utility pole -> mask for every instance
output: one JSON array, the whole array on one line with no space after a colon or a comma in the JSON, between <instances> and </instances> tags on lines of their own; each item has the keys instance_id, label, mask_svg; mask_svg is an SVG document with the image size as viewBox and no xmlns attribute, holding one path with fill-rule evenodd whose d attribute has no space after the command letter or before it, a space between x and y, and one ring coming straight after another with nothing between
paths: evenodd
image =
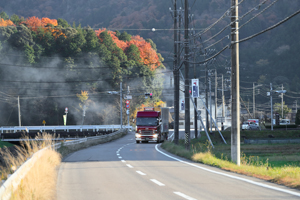
<instances>
[{"instance_id":1,"label":"utility pole","mask_svg":"<svg viewBox=\"0 0 300 200\"><path fill-rule=\"evenodd\" d=\"M231 24L232 22L231 29L231 67L232 95L232 105L231 110L232 115L231 119L232 123L231 136L231 158L233 162L235 162L239 167L240 163L240 101L239 74L239 35L238 12L238 0L231 0L231 8L232 12L231 17Z\"/></svg>"},{"instance_id":2,"label":"utility pole","mask_svg":"<svg viewBox=\"0 0 300 200\"><path fill-rule=\"evenodd\" d=\"M120 124L122 130L122 82L120 82Z\"/></svg>"},{"instance_id":3,"label":"utility pole","mask_svg":"<svg viewBox=\"0 0 300 200\"><path fill-rule=\"evenodd\" d=\"M272 83L270 83L270 96L271 110L271 129L273 132L273 110L272 95L273 94L272 87Z\"/></svg>"},{"instance_id":4,"label":"utility pole","mask_svg":"<svg viewBox=\"0 0 300 200\"><path fill-rule=\"evenodd\" d=\"M207 109L208 107L208 76L207 61L205 64L205 101L206 107ZM208 110L206 109L206 130L209 130L209 122L208 117L209 113L208 115ZM205 60L206 58L206 54L207 54L205 51Z\"/></svg>"},{"instance_id":5,"label":"utility pole","mask_svg":"<svg viewBox=\"0 0 300 200\"><path fill-rule=\"evenodd\" d=\"M178 144L179 138L179 71L177 70L178 64L180 61L180 55L178 55L178 51L180 51L180 48L176 49L179 45L179 39L180 39L177 35L177 0L174 0L174 64L173 68L174 82L174 124L174 143L177 144ZM179 22L180 24L180 19Z\"/></svg>"},{"instance_id":6,"label":"utility pole","mask_svg":"<svg viewBox=\"0 0 300 200\"><path fill-rule=\"evenodd\" d=\"M190 106L189 101L190 103L189 94L189 86L190 82L189 77L189 65L188 61L189 53L189 45L188 47L189 41L189 27L188 8L188 0L185 0L185 13L184 11L185 19L184 17L185 23L184 38L185 52L184 56L185 68L185 138L186 140L185 141L186 149L190 150Z\"/></svg>"},{"instance_id":7,"label":"utility pole","mask_svg":"<svg viewBox=\"0 0 300 200\"><path fill-rule=\"evenodd\" d=\"M218 85L217 78L217 69L215 69L215 120L217 120L217 89Z\"/></svg>"},{"instance_id":8,"label":"utility pole","mask_svg":"<svg viewBox=\"0 0 300 200\"><path fill-rule=\"evenodd\" d=\"M253 83L253 117L255 120L255 83Z\"/></svg>"},{"instance_id":9,"label":"utility pole","mask_svg":"<svg viewBox=\"0 0 300 200\"><path fill-rule=\"evenodd\" d=\"M197 123L198 119L197 106L197 98L194 98L195 109L194 110L194 132L195 138L198 138L197 134L198 136ZM195 56L195 52L194 54L194 79L196 79L196 71Z\"/></svg>"},{"instance_id":10,"label":"utility pole","mask_svg":"<svg viewBox=\"0 0 300 200\"><path fill-rule=\"evenodd\" d=\"M281 103L282 115L281 114L282 118L283 119L284 119L283 112L283 93L281 93ZM282 85L282 91L283 89L283 83Z\"/></svg>"},{"instance_id":11,"label":"utility pole","mask_svg":"<svg viewBox=\"0 0 300 200\"><path fill-rule=\"evenodd\" d=\"M19 123L19 127L21 127L21 118L20 105L20 100L18 95L18 113Z\"/></svg>"},{"instance_id":12,"label":"utility pole","mask_svg":"<svg viewBox=\"0 0 300 200\"><path fill-rule=\"evenodd\" d=\"M211 70L209 73L209 89L210 103L210 133L212 133L212 105L211 90Z\"/></svg>"},{"instance_id":13,"label":"utility pole","mask_svg":"<svg viewBox=\"0 0 300 200\"><path fill-rule=\"evenodd\" d=\"M126 115L127 113L128 122L128 126L130 126L130 120L129 116L130 112L129 114L130 110L129 112L129 107L126 112L127 112ZM127 94L129 95L130 93L130 87L128 86Z\"/></svg>"},{"instance_id":14,"label":"utility pole","mask_svg":"<svg viewBox=\"0 0 300 200\"><path fill-rule=\"evenodd\" d=\"M224 90L223 75L222 73L222 119L225 119L225 101Z\"/></svg>"}]
</instances>

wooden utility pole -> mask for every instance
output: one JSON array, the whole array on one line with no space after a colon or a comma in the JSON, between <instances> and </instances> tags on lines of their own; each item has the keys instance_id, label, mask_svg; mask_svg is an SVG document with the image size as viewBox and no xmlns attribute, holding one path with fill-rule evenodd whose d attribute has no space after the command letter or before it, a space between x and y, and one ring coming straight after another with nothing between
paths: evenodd
<instances>
[{"instance_id":1,"label":"wooden utility pole","mask_svg":"<svg viewBox=\"0 0 300 200\"><path fill-rule=\"evenodd\" d=\"M232 123L231 136L231 157L232 161L236 163L239 167L240 163L240 101L239 74L239 36L238 13L238 0L232 0L231 7L232 11L231 18L232 25L231 26L231 72L232 90L231 94L232 96L231 119Z\"/></svg>"},{"instance_id":2,"label":"wooden utility pole","mask_svg":"<svg viewBox=\"0 0 300 200\"><path fill-rule=\"evenodd\" d=\"M189 87L190 83L189 74L189 61L188 63L189 57L189 27L188 8L188 0L185 0L185 9L184 13L185 17L184 19L185 21L184 26L185 24L184 36L185 54L184 53L185 71L185 143L186 149L189 149L190 147L190 108Z\"/></svg>"},{"instance_id":3,"label":"wooden utility pole","mask_svg":"<svg viewBox=\"0 0 300 200\"><path fill-rule=\"evenodd\" d=\"M253 117L255 120L255 83L253 83Z\"/></svg>"},{"instance_id":4,"label":"wooden utility pole","mask_svg":"<svg viewBox=\"0 0 300 200\"><path fill-rule=\"evenodd\" d=\"M179 44L178 41L179 38L177 34L177 0L174 0L174 64L173 68L174 82L174 143L177 144L178 144L179 138L179 71L177 70L179 58L180 57L178 54L178 50L177 48Z\"/></svg>"},{"instance_id":5,"label":"wooden utility pole","mask_svg":"<svg viewBox=\"0 0 300 200\"><path fill-rule=\"evenodd\" d=\"M215 68L215 117L216 123L218 123L217 120L217 89L218 85L217 78L217 71Z\"/></svg>"},{"instance_id":6,"label":"wooden utility pole","mask_svg":"<svg viewBox=\"0 0 300 200\"><path fill-rule=\"evenodd\" d=\"M222 73L222 118L225 119L225 101L224 90L223 75Z\"/></svg>"}]
</instances>

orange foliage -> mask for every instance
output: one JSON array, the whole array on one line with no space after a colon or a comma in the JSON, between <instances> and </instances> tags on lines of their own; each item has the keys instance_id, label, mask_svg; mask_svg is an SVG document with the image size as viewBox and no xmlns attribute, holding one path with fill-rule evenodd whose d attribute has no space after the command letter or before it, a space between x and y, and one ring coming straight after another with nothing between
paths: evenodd
<instances>
[{"instance_id":1,"label":"orange foliage","mask_svg":"<svg viewBox=\"0 0 300 200\"><path fill-rule=\"evenodd\" d=\"M5 19L0 18L0 26L15 26L13 22L12 21L8 19L9 20L3 20Z\"/></svg>"},{"instance_id":2,"label":"orange foliage","mask_svg":"<svg viewBox=\"0 0 300 200\"><path fill-rule=\"evenodd\" d=\"M41 20L43 25L46 26L48 24L52 24L53 26L57 26L58 24L56 19L42 18L42 20Z\"/></svg>"},{"instance_id":3,"label":"orange foliage","mask_svg":"<svg viewBox=\"0 0 300 200\"><path fill-rule=\"evenodd\" d=\"M60 30L56 28L46 27L48 24L52 24L53 26L57 26L58 24L56 19L52 19L46 18L38 19L40 18L34 16L32 17L27 18L25 22L22 22L25 24L34 31L37 32L38 28L46 28L45 31L50 31L55 38L55 39L62 35L65 37L66 37L64 33Z\"/></svg>"},{"instance_id":4,"label":"orange foliage","mask_svg":"<svg viewBox=\"0 0 300 200\"><path fill-rule=\"evenodd\" d=\"M128 41L126 42L118 39L115 32L108 30L107 29L108 34L110 34L113 40L119 48L120 48L125 52L130 45L133 44L137 46L140 52L140 56L143 63L145 65L149 66L152 71L156 69L161 63L159 62L159 58L154 49L152 49L151 44L148 42L147 42L141 37L137 35L138 36L132 36L131 41ZM105 27L104 29L100 29L95 31L98 38L100 39L100 34L105 31L106 31Z\"/></svg>"}]
</instances>

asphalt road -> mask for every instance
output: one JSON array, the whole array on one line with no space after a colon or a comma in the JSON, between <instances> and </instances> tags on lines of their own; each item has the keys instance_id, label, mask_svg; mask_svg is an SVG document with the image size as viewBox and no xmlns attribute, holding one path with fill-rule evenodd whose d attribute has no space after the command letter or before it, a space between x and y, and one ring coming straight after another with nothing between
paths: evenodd
<instances>
[{"instance_id":1,"label":"asphalt road","mask_svg":"<svg viewBox=\"0 0 300 200\"><path fill-rule=\"evenodd\" d=\"M219 169L201 164L191 162L163 151L156 143L144 143L136 144L134 138L134 133L131 133L126 136L112 142L99 145L76 152L70 155L64 159L59 169L57 185L57 200L82 200L105 199L136 199L140 200L147 199L162 200L169 199L173 200L180 199L186 199L190 200L199 199L207 200L211 199L215 200L219 199L226 200L244 199L255 200L267 199L271 200L282 199L300 199L300 191L290 189L258 179L224 171Z\"/></svg>"}]
</instances>

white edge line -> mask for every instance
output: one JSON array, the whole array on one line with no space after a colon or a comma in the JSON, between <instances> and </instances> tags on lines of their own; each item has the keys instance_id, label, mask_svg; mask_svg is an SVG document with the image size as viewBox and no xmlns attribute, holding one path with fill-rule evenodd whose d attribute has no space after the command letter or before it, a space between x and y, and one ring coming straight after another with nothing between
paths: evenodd
<instances>
[{"instance_id":1,"label":"white edge line","mask_svg":"<svg viewBox=\"0 0 300 200\"><path fill-rule=\"evenodd\" d=\"M180 192L174 192L175 194L184 198L188 200L197 200L184 194Z\"/></svg>"},{"instance_id":2,"label":"white edge line","mask_svg":"<svg viewBox=\"0 0 300 200\"><path fill-rule=\"evenodd\" d=\"M133 168L134 167L129 164L126 164L129 168Z\"/></svg>"},{"instance_id":3,"label":"white edge line","mask_svg":"<svg viewBox=\"0 0 300 200\"><path fill-rule=\"evenodd\" d=\"M164 186L166 185L160 182L155 179L150 179L151 181L160 186Z\"/></svg>"},{"instance_id":4,"label":"white edge line","mask_svg":"<svg viewBox=\"0 0 300 200\"><path fill-rule=\"evenodd\" d=\"M158 152L168 157L178 161L194 167L207 171L213 173L228 177L234 179L235 179L259 186L274 190L290 194L296 196L300 197L300 193L295 192L284 189L279 188L271 186L261 183L256 182L254 181L239 177L227 174L220 172L219 172L202 167L189 162L183 161L179 159L169 155L159 150L158 147L159 144L158 143L155 147Z\"/></svg>"},{"instance_id":5,"label":"white edge line","mask_svg":"<svg viewBox=\"0 0 300 200\"><path fill-rule=\"evenodd\" d=\"M146 174L140 171L136 171L138 174L142 175L146 175Z\"/></svg>"}]
</instances>

